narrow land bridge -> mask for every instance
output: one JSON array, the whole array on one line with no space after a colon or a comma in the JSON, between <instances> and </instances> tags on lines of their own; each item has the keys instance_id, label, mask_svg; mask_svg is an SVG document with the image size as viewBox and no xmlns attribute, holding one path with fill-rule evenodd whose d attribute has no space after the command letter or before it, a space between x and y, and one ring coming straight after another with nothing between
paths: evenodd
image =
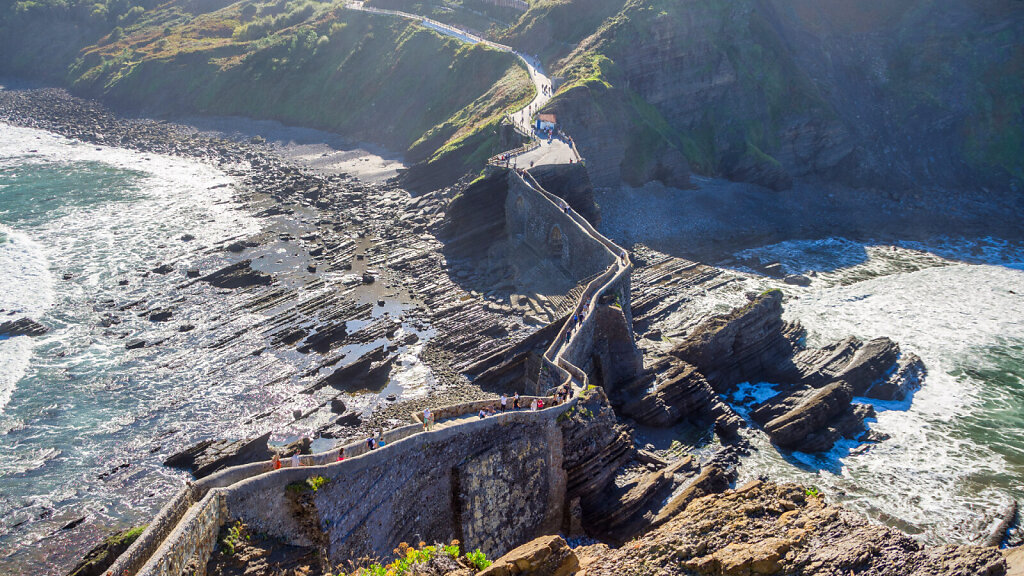
<instances>
[{"instance_id":1,"label":"narrow land bridge","mask_svg":"<svg viewBox=\"0 0 1024 576\"><path fill-rule=\"evenodd\" d=\"M528 171L506 169L500 155L489 161L489 171L507 173L506 228L523 246L554 259L578 278L590 278L574 307L580 321L567 320L519 388L542 395L563 384L574 390L569 402L537 411L514 411L482 419L471 417L484 405L494 405L494 401L466 403L434 410L438 425L428 432L418 423L385 432L385 446L371 452L363 442L305 457L304 466L274 470L269 461L231 467L186 486L169 500L136 541L105 573L109 576L179 576L187 570L203 574L223 525L240 520L255 531L297 546L317 547L333 562L359 556L384 557L401 541L460 539L465 549L480 548L495 556L539 534L559 532L568 516L567 490L579 482L574 477L590 463L568 465L562 446L576 440L558 425L579 406L591 384L586 368L599 360L603 382L615 377L611 370L634 370L642 360L633 343L630 307L630 261L628 255L561 200L544 189ZM529 107L509 116L513 124L525 125L530 113L548 100L542 87L551 83L527 58L522 56L539 91ZM353 8L412 18L446 34L512 51L435 21L412 15L349 5ZM302 504L288 487L319 475L329 480ZM521 130L534 141L514 154L529 154L542 146L538 138L526 129ZM580 159L573 147L561 162ZM549 161L560 154L549 151L542 156ZM339 451L344 450L346 460L337 462Z\"/></svg>"}]
</instances>

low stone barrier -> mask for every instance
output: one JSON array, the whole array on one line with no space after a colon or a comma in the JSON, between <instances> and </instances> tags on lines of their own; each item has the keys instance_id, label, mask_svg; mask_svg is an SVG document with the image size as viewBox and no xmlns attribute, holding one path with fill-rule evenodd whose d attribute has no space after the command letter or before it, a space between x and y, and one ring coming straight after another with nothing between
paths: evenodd
<instances>
[{"instance_id":1,"label":"low stone barrier","mask_svg":"<svg viewBox=\"0 0 1024 576\"><path fill-rule=\"evenodd\" d=\"M338 479L345 473L354 473L400 459L399 452L420 450L456 436L478 434L497 426L527 425L531 420L548 421L552 427L558 415L578 402L579 393L575 393L568 403L535 411L506 412L488 418L464 422L456 426L423 433L419 415L412 415L418 423L384 432L385 447L371 451L363 440L323 453L302 457L302 467L292 469L285 460L282 469L274 470L269 461L228 468L185 487L171 498L136 541L106 572L106 576L161 575L178 576L191 562L203 574L221 526L230 519L243 516L272 533L309 543L309 539L302 540L303 526L287 525L285 508L269 505L283 497L287 485L317 475ZM578 365L583 354L592 345L594 312L601 298L614 290L625 291L620 300L628 323L628 282L632 264L621 249L594 229L586 219L574 213L568 214L573 223L608 252L610 262L606 270L588 283L577 304L577 312L585 302L588 308L577 331L565 342L566 333L573 329L571 317L562 327L553 343L543 354L544 379L552 388L565 384L577 392L588 387L588 376ZM370 12L394 15L430 23L434 26L451 30L497 49L515 53L510 47L494 43L433 20L398 11L358 8ZM439 408L434 413L438 420L463 416L495 403L491 400ZM546 191L527 173L532 185L518 171L512 171L523 185L557 207L561 200ZM536 140L519 151L498 154L487 162L500 167L497 159L507 154L522 154L541 144ZM485 460L473 473L482 477L493 473ZM355 528L347 533L331 532L332 542L353 537ZM507 527L497 525L478 532L501 531ZM547 478L554 488L557 493L559 478ZM549 524L558 522L553 516L540 519ZM565 471L548 461L547 469ZM345 461L337 461L341 449L346 455ZM506 541L517 537L505 530ZM472 520L484 522L489 516L483 515ZM526 405L535 397L520 397ZM452 486L459 486L459 478L451 478ZM515 502L503 502L507 506L514 507ZM573 142L573 151L580 157Z\"/></svg>"},{"instance_id":2,"label":"low stone barrier","mask_svg":"<svg viewBox=\"0 0 1024 576\"><path fill-rule=\"evenodd\" d=\"M220 529L228 519L224 496L225 488L217 488L208 492L200 502L193 505L152 557L138 572L139 576L181 576L190 564L200 567L196 572L205 574L205 565L215 547Z\"/></svg>"},{"instance_id":3,"label":"low stone barrier","mask_svg":"<svg viewBox=\"0 0 1024 576\"><path fill-rule=\"evenodd\" d=\"M431 410L435 423L441 421L459 417L470 414L477 414L481 408L493 407L499 411L500 399L493 399L476 401L439 408ZM520 396L520 409L528 409L534 399L543 400L546 406L554 406L555 396ZM423 411L411 412L411 417L422 426L423 420ZM508 409L512 409L512 398L508 397Z\"/></svg>"}]
</instances>

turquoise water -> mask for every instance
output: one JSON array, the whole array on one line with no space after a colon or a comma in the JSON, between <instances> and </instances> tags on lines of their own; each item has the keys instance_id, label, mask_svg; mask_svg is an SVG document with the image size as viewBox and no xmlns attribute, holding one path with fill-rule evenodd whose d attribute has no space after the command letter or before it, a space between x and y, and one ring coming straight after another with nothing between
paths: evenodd
<instances>
[{"instance_id":1,"label":"turquoise water","mask_svg":"<svg viewBox=\"0 0 1024 576\"><path fill-rule=\"evenodd\" d=\"M150 306L182 301L186 296L177 286L185 279L180 271L164 276L146 273L161 262L206 265L203 246L260 228L231 201L228 176L214 168L194 162L83 144L43 132L0 126L0 319L32 317L51 329L40 338L16 337L0 340L0 574L62 574L103 530L130 525L152 514L184 479L184 474L162 467L167 443L178 446L204 434L238 428L244 412L271 400L203 372L220 361L212 353L191 351L190 340L176 331L179 322L201 323L213 311L179 303L174 323L153 324L138 314ZM159 349L126 350L125 340L134 337L167 340ZM138 299L147 302L140 310L120 308ZM185 232L197 237L191 244L180 239ZM75 530L61 528L85 518ZM201 302L201 287L189 294ZM189 349L188 363L179 356Z\"/></svg>"},{"instance_id":2,"label":"turquoise water","mask_svg":"<svg viewBox=\"0 0 1024 576\"><path fill-rule=\"evenodd\" d=\"M296 421L293 412L310 413L327 400L317 394L299 394L310 382L301 376L323 357L270 347L266 319L293 304L255 313L246 305L253 296L248 290L222 290L186 278L186 269L215 270L244 257L224 251L222 245L240 238L276 236L284 231L297 238L315 229L316 211L296 205L291 215L255 220L260 198L243 207L233 194L234 178L217 168L193 161L80 143L47 132L0 126L0 319L30 317L51 328L45 336L0 338L0 574L63 574L109 530L146 522L190 476L161 464L170 454L209 438L247 438L270 432L274 443L312 434L335 417L324 412ZM294 287L299 300L323 296L352 284L347 272L309 275L294 242L269 240L243 254L259 269L274 274L279 287ZM417 344L400 348L388 385L379 393L352 396L347 402L350 410L370 409L390 392L406 397L426 393L433 377L418 355L433 330L405 321L396 338L410 330L421 338ZM370 317L350 320L350 331L386 316L405 318L410 302L385 293L384 281L364 288L356 275L358 289L346 292L347 299L374 304ZM386 339L348 345L337 348L343 366ZM145 312L158 307L174 311L169 322L150 322ZM148 342L144 348L128 350L125 344L137 338ZM333 440L320 437L313 446L330 449ZM153 271L163 263L174 269L165 275Z\"/></svg>"},{"instance_id":3,"label":"turquoise water","mask_svg":"<svg viewBox=\"0 0 1024 576\"><path fill-rule=\"evenodd\" d=\"M780 287L787 296L784 317L802 322L808 330L810 345L820 345L852 335L865 339L886 335L899 342L903 351L920 355L928 370L922 388L905 402L856 401L873 404L878 415L871 427L892 437L863 451L855 442L840 442L830 454L781 456L760 433L751 434L758 449L747 461L747 475L767 470L775 477L815 485L840 502L930 542L972 543L985 533L1012 499L1024 504L1024 265L1024 247L996 239L953 239L932 244L874 245L833 238L814 242L789 242L741 253L765 261L780 261L789 273L817 272L810 287L802 288L760 278L761 287Z\"/></svg>"}]
</instances>

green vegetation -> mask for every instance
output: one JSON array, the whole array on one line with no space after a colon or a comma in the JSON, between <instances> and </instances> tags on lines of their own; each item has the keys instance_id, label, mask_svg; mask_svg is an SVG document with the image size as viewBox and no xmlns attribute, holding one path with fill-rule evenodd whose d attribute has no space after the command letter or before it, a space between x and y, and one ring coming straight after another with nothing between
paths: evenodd
<instances>
[{"instance_id":1,"label":"green vegetation","mask_svg":"<svg viewBox=\"0 0 1024 576\"><path fill-rule=\"evenodd\" d=\"M486 558L486 556L479 548L474 551L466 554L466 557L469 561L478 571L483 570L490 566L492 562Z\"/></svg>"},{"instance_id":2,"label":"green vegetation","mask_svg":"<svg viewBox=\"0 0 1024 576\"><path fill-rule=\"evenodd\" d=\"M556 422L563 422L571 419L578 414L582 419L594 419L594 412L587 408L577 404L562 412L556 419Z\"/></svg>"},{"instance_id":3,"label":"green vegetation","mask_svg":"<svg viewBox=\"0 0 1024 576\"><path fill-rule=\"evenodd\" d=\"M393 551L397 558L389 563L383 564L376 562L367 566L355 568L348 576L403 576L416 572L416 566L427 563L435 557L442 554L455 559L460 559L460 543L458 540L453 540L450 545L427 545L422 541L415 547L403 542ZM466 553L461 559L464 565L475 568L478 572L493 564L480 549L474 551ZM346 572L341 572L336 576L346 576Z\"/></svg>"},{"instance_id":4,"label":"green vegetation","mask_svg":"<svg viewBox=\"0 0 1024 576\"><path fill-rule=\"evenodd\" d=\"M823 495L817 488L812 486L805 489L805 495L810 498L816 498L823 497Z\"/></svg>"},{"instance_id":5,"label":"green vegetation","mask_svg":"<svg viewBox=\"0 0 1024 576\"><path fill-rule=\"evenodd\" d=\"M521 13L515 9L496 6L483 0L368 0L367 5L379 8L403 11L425 16L444 23L471 30L481 35L494 37L518 19Z\"/></svg>"},{"instance_id":6,"label":"green vegetation","mask_svg":"<svg viewBox=\"0 0 1024 576\"><path fill-rule=\"evenodd\" d=\"M584 42L601 27L603 22L619 13L625 4L626 0L530 0L530 8L513 26L497 33L497 39L531 54L536 54L551 68L558 59L568 55L579 43Z\"/></svg>"},{"instance_id":7,"label":"green vegetation","mask_svg":"<svg viewBox=\"0 0 1024 576\"><path fill-rule=\"evenodd\" d=\"M291 493L298 494L309 492L316 492L326 484L329 482L329 479L322 476L317 475L308 478L301 482L294 482L287 485L286 490Z\"/></svg>"},{"instance_id":8,"label":"green vegetation","mask_svg":"<svg viewBox=\"0 0 1024 576\"><path fill-rule=\"evenodd\" d=\"M244 525L241 521L237 521L228 528L226 536L221 540L222 552L229 556L233 556L236 552L236 546L244 540L250 540L250 535L248 534Z\"/></svg>"},{"instance_id":9,"label":"green vegetation","mask_svg":"<svg viewBox=\"0 0 1024 576\"><path fill-rule=\"evenodd\" d=\"M115 6L117 15L83 26L92 17L72 10L56 10L59 0L37 0L57 11L53 15L34 5L0 12L0 44L11 57L0 65L0 72L36 76L42 71L61 76L77 92L127 107L140 106L167 112L250 116L332 131L406 152L410 161L449 162L478 170L483 160L500 151L497 126L504 113L531 100L534 88L517 57L482 45L469 45L401 18L363 13L343 8L339 3L310 0L285 0L228 2L224 0L181 0L132 6L125 0ZM14 25L35 29L36 36L54 44L55 18L78 32L58 42L69 49L57 56L23 35Z\"/></svg>"},{"instance_id":10,"label":"green vegetation","mask_svg":"<svg viewBox=\"0 0 1024 576\"><path fill-rule=\"evenodd\" d=\"M98 574L104 571L146 530L147 524L134 527L111 534L99 545L92 550L69 572L69 576L77 576L87 574Z\"/></svg>"}]
</instances>

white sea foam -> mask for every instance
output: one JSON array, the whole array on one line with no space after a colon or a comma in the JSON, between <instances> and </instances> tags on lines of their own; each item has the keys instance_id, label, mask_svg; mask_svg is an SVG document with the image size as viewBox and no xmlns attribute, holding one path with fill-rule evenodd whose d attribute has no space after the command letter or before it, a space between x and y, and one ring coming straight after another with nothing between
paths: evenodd
<instances>
[{"instance_id":1,"label":"white sea foam","mask_svg":"<svg viewBox=\"0 0 1024 576\"><path fill-rule=\"evenodd\" d=\"M766 468L777 478L814 484L858 509L912 532L921 531L927 540L969 542L979 535L988 521L1010 497L1021 497L1019 464L1005 460L996 446L963 430L965 420L980 418L982 395L999 394L969 370L982 364L981 353L1006 342L1024 342L1024 272L1020 270L1021 247L993 239L947 243L926 253L918 245L874 246L834 239L818 242L792 242L744 252L743 256L780 261L789 273L817 272L814 283L805 289L765 279L766 287L782 287L787 294L785 318L800 321L808 330L809 345L820 345L852 334L864 339L887 335L900 343L903 351L919 354L929 370L922 389L906 402L881 402L859 399L874 404L879 415L871 427L892 437L865 451L852 442L841 442L827 455L792 454L784 459L759 432L752 435L758 449L748 462L747 475ZM1010 437L1024 435L1013 422L992 422L992 426Z\"/></svg>"},{"instance_id":2,"label":"white sea foam","mask_svg":"<svg viewBox=\"0 0 1024 576\"><path fill-rule=\"evenodd\" d=\"M0 322L24 317L37 318L53 303L53 277L48 268L47 260L40 246L25 234L0 225L0 282ZM24 375L28 367L34 343L27 337L16 337L0 340L0 397L0 414L8 403L17 383Z\"/></svg>"}]
</instances>

